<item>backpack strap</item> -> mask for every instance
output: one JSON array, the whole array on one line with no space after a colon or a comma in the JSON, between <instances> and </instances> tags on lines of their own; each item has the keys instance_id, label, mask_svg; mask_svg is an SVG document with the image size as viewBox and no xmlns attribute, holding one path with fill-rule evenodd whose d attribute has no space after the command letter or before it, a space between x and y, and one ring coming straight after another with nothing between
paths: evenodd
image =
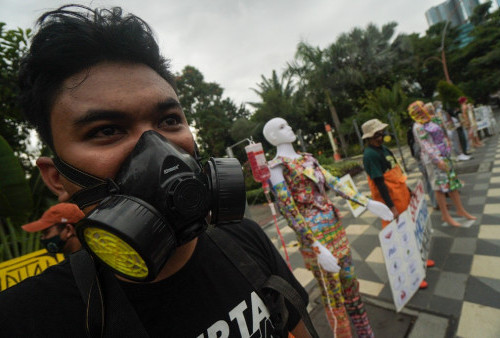
<instances>
[{"instance_id":1,"label":"backpack strap","mask_svg":"<svg viewBox=\"0 0 500 338\"><path fill-rule=\"evenodd\" d=\"M312 337L319 337L315 330L312 322L305 305L302 301L302 299L296 290L285 280L281 277L277 275L271 275L261 288L266 288L271 289L275 291L284 296L287 301L294 306L294 307L299 313L305 325Z\"/></svg>"},{"instance_id":2,"label":"backpack strap","mask_svg":"<svg viewBox=\"0 0 500 338\"><path fill-rule=\"evenodd\" d=\"M111 271L105 268L99 266L96 270L96 265L91 256L86 250L81 250L70 256L70 264L76 283L86 307L86 332L88 337L92 338L103 337L130 337L147 338L149 337L135 310Z\"/></svg>"},{"instance_id":3,"label":"backpack strap","mask_svg":"<svg viewBox=\"0 0 500 338\"><path fill-rule=\"evenodd\" d=\"M288 312L284 302L283 297L290 302L299 313L307 329L312 337L319 337L313 326L305 305L297 291L284 279L276 275L266 276L260 267L231 237L221 230L214 227L209 227L206 232L208 236L224 254L228 259L232 263L259 294L269 308L273 323L278 325L278 330L284 332L288 316ZM263 289L270 289L275 291L279 294L278 298L263 292Z\"/></svg>"},{"instance_id":4,"label":"backpack strap","mask_svg":"<svg viewBox=\"0 0 500 338\"><path fill-rule=\"evenodd\" d=\"M103 337L104 333L104 305L102 292L92 257L88 254L86 250L81 250L69 256L70 263L73 275L82 298L86 306L85 325L86 333L88 337Z\"/></svg>"}]
</instances>

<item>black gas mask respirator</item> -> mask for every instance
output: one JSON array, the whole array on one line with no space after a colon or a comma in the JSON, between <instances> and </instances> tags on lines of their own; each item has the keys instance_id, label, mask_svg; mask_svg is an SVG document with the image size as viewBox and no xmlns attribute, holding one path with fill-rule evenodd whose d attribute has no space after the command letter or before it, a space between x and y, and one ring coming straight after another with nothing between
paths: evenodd
<instances>
[{"instance_id":1,"label":"black gas mask respirator","mask_svg":"<svg viewBox=\"0 0 500 338\"><path fill-rule=\"evenodd\" d=\"M117 273L129 279L139 281L150 281L154 279L176 248L200 235L206 228L208 223L217 224L240 221L243 216L246 198L244 181L240 163L235 158L210 158L203 168L197 154L195 158L153 130L143 134L130 154L122 165L115 179L102 180L73 167L55 157L54 162L59 172L68 179L84 188L73 195L72 199L80 208L99 203L86 217L76 224L77 235L87 250Z\"/></svg>"}]
</instances>

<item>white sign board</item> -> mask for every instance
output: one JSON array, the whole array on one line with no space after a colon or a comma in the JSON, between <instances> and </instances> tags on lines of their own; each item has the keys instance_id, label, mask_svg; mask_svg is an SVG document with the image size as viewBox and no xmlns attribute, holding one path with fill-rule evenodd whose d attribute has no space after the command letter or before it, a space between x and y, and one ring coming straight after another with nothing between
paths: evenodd
<instances>
[{"instance_id":1,"label":"white sign board","mask_svg":"<svg viewBox=\"0 0 500 338\"><path fill-rule=\"evenodd\" d=\"M401 310L411 298L419 288L420 284L425 277L425 270L422 264L421 256L419 251L417 245L408 211L406 211L399 215L398 221L394 220L379 233L380 242L385 261L394 302L397 313Z\"/></svg>"},{"instance_id":2,"label":"white sign board","mask_svg":"<svg viewBox=\"0 0 500 338\"><path fill-rule=\"evenodd\" d=\"M411 216L411 223L413 226L413 230L422 259L423 266L425 268L430 249L431 234L432 230L432 225L427 206L423 184L422 180L419 180L413 190L413 196L408 209Z\"/></svg>"},{"instance_id":3,"label":"white sign board","mask_svg":"<svg viewBox=\"0 0 500 338\"><path fill-rule=\"evenodd\" d=\"M396 311L400 311L411 298L418 289L421 282L425 277L426 262L429 252L432 227L428 211L424 193L423 183L420 179L414 188L412 197L408 209L399 216L398 221L394 220L380 232L379 237L384 257Z\"/></svg>"}]
</instances>

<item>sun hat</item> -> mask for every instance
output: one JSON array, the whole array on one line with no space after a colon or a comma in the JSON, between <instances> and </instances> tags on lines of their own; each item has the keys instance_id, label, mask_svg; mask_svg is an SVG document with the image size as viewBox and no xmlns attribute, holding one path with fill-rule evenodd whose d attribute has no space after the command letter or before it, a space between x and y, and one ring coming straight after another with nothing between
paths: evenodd
<instances>
[{"instance_id":1,"label":"sun hat","mask_svg":"<svg viewBox=\"0 0 500 338\"><path fill-rule=\"evenodd\" d=\"M74 224L81 220L81 219L85 217L84 213L79 209L77 205L69 203L60 203L53 206L46 211L39 220L23 225L22 229L28 232L36 232L44 230L56 224L61 223L67 223Z\"/></svg>"},{"instance_id":2,"label":"sun hat","mask_svg":"<svg viewBox=\"0 0 500 338\"><path fill-rule=\"evenodd\" d=\"M385 129L388 125L389 124L382 123L380 120L376 119L372 119L368 121L367 121L361 126L363 133L362 139L365 139L373 137L375 133L376 133Z\"/></svg>"}]
</instances>

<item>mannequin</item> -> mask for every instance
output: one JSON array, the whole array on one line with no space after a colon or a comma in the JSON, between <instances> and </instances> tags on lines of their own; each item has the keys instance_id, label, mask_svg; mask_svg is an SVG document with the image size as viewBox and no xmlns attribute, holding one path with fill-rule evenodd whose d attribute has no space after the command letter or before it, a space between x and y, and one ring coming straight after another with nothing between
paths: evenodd
<instances>
[{"instance_id":1,"label":"mannequin","mask_svg":"<svg viewBox=\"0 0 500 338\"><path fill-rule=\"evenodd\" d=\"M327 196L326 189L331 188L341 196L366 207L376 215L387 220L393 219L393 213L382 203L371 200L340 183L340 180L321 167L315 158L310 154L296 152L292 144L297 138L285 119L273 118L264 125L263 135L268 142L277 147L277 155L269 164L271 175L270 180L282 213L297 235L306 268L312 271L322 291L322 299L326 309L327 317L336 337L352 337L349 320L349 316L359 337L373 337L373 332L359 294L359 284L355 276L348 240L339 218L338 211Z\"/></svg>"},{"instance_id":2,"label":"mannequin","mask_svg":"<svg viewBox=\"0 0 500 338\"><path fill-rule=\"evenodd\" d=\"M416 122L414 125L414 131L416 138L421 145L421 150L422 158L425 164L442 216L442 220L446 222L450 225L460 227L459 223L453 219L449 213L446 203L446 198L445 194L448 193L457 210L457 214L471 220L477 219L467 212L463 206L458 191L462 184L455 173L451 159L451 148L450 143L442 128L431 120L431 116L422 101L414 101L408 108L409 116Z\"/></svg>"},{"instance_id":3,"label":"mannequin","mask_svg":"<svg viewBox=\"0 0 500 338\"><path fill-rule=\"evenodd\" d=\"M477 131L477 121L476 121L472 104L468 102L466 97L460 97L459 100L460 105L463 119L466 123L467 128L466 131L468 139L471 145L475 148L484 146L479 137Z\"/></svg>"}]
</instances>

